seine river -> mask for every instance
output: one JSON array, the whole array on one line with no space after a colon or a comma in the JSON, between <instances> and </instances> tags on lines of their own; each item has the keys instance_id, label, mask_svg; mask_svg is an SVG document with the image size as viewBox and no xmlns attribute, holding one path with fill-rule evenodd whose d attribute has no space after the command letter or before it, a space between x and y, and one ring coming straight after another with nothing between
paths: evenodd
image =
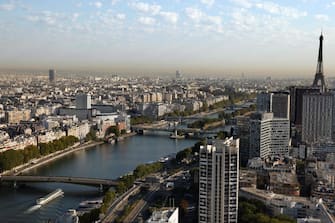
<instances>
[{"instance_id":1,"label":"seine river","mask_svg":"<svg viewBox=\"0 0 335 223\"><path fill-rule=\"evenodd\" d=\"M52 162L45 166L33 170L28 174L32 175L51 176L70 176L115 179L120 176L133 170L139 164L157 160L161 157L172 153L176 153L185 148L193 145L197 140L173 140L166 136L134 136L114 145L103 144L90 149L78 151L69 155ZM73 208L77 208L79 203L85 200L96 199L102 196L98 190L98 188L78 185L51 183L32 183L25 186L15 189L11 187L0 187L0 222L29 222L33 223L46 222L49 220L54 220L68 209ZM31 210L35 203L35 200L58 188L62 188L64 192L64 196L56 199L37 210Z\"/></svg>"}]
</instances>

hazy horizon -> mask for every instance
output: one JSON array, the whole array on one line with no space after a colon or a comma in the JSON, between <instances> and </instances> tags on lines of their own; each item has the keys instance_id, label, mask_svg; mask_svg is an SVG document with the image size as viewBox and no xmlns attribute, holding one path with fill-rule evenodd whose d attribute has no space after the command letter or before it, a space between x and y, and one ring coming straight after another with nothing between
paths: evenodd
<instances>
[{"instance_id":1,"label":"hazy horizon","mask_svg":"<svg viewBox=\"0 0 335 223\"><path fill-rule=\"evenodd\" d=\"M239 76L243 73L248 77L255 75L285 78L294 75L314 78L318 49L318 39L322 27L324 36L324 69L326 77L335 74L335 65L330 62L335 56L335 30L334 17L335 1L302 0L288 1L237 0L220 1L216 0L169 1L129 0L70 1L0 0L0 30L2 34L0 45L2 52L0 56L0 71L27 70L43 71L52 68L65 71L79 71L137 75L155 75L174 74L177 69L186 75Z\"/></svg>"}]
</instances>

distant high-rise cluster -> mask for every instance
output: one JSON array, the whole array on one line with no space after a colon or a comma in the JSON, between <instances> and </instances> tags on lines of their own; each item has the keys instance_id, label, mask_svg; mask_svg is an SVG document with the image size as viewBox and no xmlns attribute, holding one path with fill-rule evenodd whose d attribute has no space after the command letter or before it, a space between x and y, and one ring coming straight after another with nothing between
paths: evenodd
<instances>
[{"instance_id":1,"label":"distant high-rise cluster","mask_svg":"<svg viewBox=\"0 0 335 223\"><path fill-rule=\"evenodd\" d=\"M49 72L49 82L54 82L55 80L56 71L54 69L50 69Z\"/></svg>"}]
</instances>

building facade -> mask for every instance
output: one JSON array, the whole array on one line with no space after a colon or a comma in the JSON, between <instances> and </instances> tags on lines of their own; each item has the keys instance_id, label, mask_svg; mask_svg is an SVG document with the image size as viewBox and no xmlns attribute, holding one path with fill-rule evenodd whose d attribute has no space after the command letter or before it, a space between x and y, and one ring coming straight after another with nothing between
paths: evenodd
<instances>
[{"instance_id":1,"label":"building facade","mask_svg":"<svg viewBox=\"0 0 335 223\"><path fill-rule=\"evenodd\" d=\"M320 93L318 94L307 94L303 95L302 123L302 141L311 144L321 142L330 142L332 139L333 119L333 115L334 95L330 93Z\"/></svg>"},{"instance_id":2,"label":"building facade","mask_svg":"<svg viewBox=\"0 0 335 223\"><path fill-rule=\"evenodd\" d=\"M89 94L80 94L76 95L76 109L91 109L91 95Z\"/></svg>"},{"instance_id":3,"label":"building facade","mask_svg":"<svg viewBox=\"0 0 335 223\"><path fill-rule=\"evenodd\" d=\"M264 158L275 155L288 155L290 143L290 124L288 119L280 118L274 118L272 113L263 113L259 112L252 115L250 122L250 141L249 158L259 157Z\"/></svg>"},{"instance_id":4,"label":"building facade","mask_svg":"<svg viewBox=\"0 0 335 223\"><path fill-rule=\"evenodd\" d=\"M277 92L272 94L272 98L271 99L272 103L271 104L272 108L271 112L273 112L275 118L281 118L290 119L290 96L288 92Z\"/></svg>"},{"instance_id":5,"label":"building facade","mask_svg":"<svg viewBox=\"0 0 335 223\"><path fill-rule=\"evenodd\" d=\"M275 118L283 118L290 119L290 96L289 92L284 92L278 91L280 92L274 92L268 93L264 92L257 95L257 111L262 112L272 112Z\"/></svg>"},{"instance_id":6,"label":"building facade","mask_svg":"<svg viewBox=\"0 0 335 223\"><path fill-rule=\"evenodd\" d=\"M28 121L31 117L31 110L29 109L24 109L18 110L14 109L16 110L10 110L5 112L5 122L9 124L17 124L21 122L19 121Z\"/></svg>"},{"instance_id":7,"label":"building facade","mask_svg":"<svg viewBox=\"0 0 335 223\"><path fill-rule=\"evenodd\" d=\"M311 87L307 86L295 86L290 88L290 121L293 123L297 126L301 126L302 122L303 108L303 97L305 94L318 93L320 92L320 88Z\"/></svg>"},{"instance_id":8,"label":"building facade","mask_svg":"<svg viewBox=\"0 0 335 223\"><path fill-rule=\"evenodd\" d=\"M225 140L218 140L204 146L201 146L200 151L199 197L199 223L224 223L228 222L233 223L238 223L237 213L238 215L238 195L239 163L239 139L234 140L233 137Z\"/></svg>"}]
</instances>

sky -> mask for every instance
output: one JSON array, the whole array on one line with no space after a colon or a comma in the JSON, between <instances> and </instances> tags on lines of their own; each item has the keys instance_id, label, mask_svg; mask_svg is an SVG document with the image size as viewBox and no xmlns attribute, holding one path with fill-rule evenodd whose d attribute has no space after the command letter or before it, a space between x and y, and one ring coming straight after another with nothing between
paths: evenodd
<instances>
[{"instance_id":1,"label":"sky","mask_svg":"<svg viewBox=\"0 0 335 223\"><path fill-rule=\"evenodd\" d=\"M161 75L174 74L177 69L183 74L190 75L240 76L243 72L245 76L263 75L277 77L314 76L316 67L319 39L322 30L324 37L324 68L326 76L335 76L335 42L335 0L288 0L274 1L250 0L90 0L0 0L0 70L12 69L23 70L47 70L52 67L57 70L92 71L134 75Z\"/></svg>"}]
</instances>

